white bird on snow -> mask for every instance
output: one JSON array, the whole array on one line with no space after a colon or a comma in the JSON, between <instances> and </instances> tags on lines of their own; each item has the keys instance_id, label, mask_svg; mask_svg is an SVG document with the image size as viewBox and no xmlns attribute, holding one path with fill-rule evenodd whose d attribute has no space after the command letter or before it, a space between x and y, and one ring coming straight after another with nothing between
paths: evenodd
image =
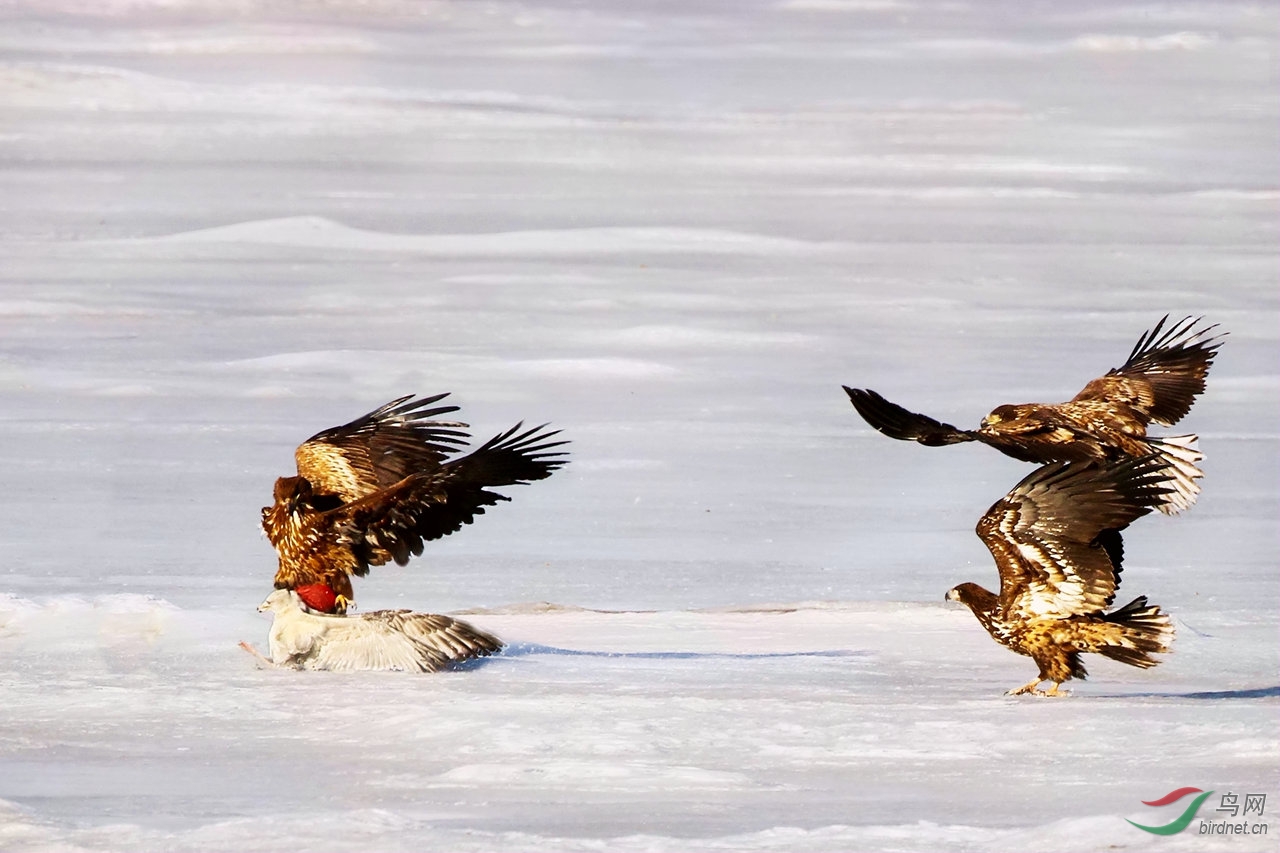
<instances>
[{"instance_id":1,"label":"white bird on snow","mask_svg":"<svg viewBox=\"0 0 1280 853\"><path fill-rule=\"evenodd\" d=\"M277 589L258 608L259 612L272 612L274 617L269 637L270 658L263 656L248 643L241 643L242 647L270 665L298 669L343 671L390 670L434 672L459 662L496 653L504 646L499 639L467 623L447 616L402 610L385 610L346 616L319 614L303 608L296 593L286 589Z\"/></svg>"}]
</instances>

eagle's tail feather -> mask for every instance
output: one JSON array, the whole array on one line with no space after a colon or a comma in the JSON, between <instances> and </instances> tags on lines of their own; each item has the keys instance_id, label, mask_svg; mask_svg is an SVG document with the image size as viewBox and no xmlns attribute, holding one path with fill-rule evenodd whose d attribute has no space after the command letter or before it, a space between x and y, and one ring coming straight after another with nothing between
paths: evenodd
<instances>
[{"instance_id":1,"label":"eagle's tail feather","mask_svg":"<svg viewBox=\"0 0 1280 853\"><path fill-rule=\"evenodd\" d=\"M1149 655L1167 653L1175 633L1170 618L1155 605L1149 605L1145 596L1140 596L1121 608L1102 617L1112 630L1106 632L1101 644L1094 651L1119 662L1142 668L1148 668L1156 665L1160 662Z\"/></svg>"},{"instance_id":2,"label":"eagle's tail feather","mask_svg":"<svg viewBox=\"0 0 1280 853\"><path fill-rule=\"evenodd\" d=\"M1171 476L1167 483L1170 490L1156 508L1166 515L1172 515L1187 509L1194 503L1201 489L1196 481L1203 476L1203 471L1195 464L1204 459L1204 455L1197 447L1198 436L1194 434L1147 439L1153 450L1159 454L1164 463L1164 468Z\"/></svg>"}]
</instances>

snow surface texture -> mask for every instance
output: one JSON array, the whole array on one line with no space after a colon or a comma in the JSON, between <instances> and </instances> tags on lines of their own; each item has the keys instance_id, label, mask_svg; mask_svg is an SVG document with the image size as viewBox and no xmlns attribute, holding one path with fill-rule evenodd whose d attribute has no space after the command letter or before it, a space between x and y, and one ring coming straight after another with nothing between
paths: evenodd
<instances>
[{"instance_id":1,"label":"snow surface texture","mask_svg":"<svg viewBox=\"0 0 1280 853\"><path fill-rule=\"evenodd\" d=\"M1049 4L834 0L518 4L337 0L288 8L265 0L33 0L0 6L0 400L4 563L0 583L0 848L11 850L719 850L1273 850L1280 827L1277 474L1280 409L1276 8L1235 2ZM1064 399L1109 367L1164 313L1202 315L1231 331L1204 396L1177 430L1201 434L1205 493L1186 516L1143 519L1129 531L1122 599L1145 593L1173 614L1180 634L1164 665L1144 672L1097 659L1069 701L1002 697L1034 672L941 598L958 581L996 582L973 523L1029 469L980 445L930 449L882 438L857 419L839 384L871 387L916 410L969 426L999 402ZM404 393L449 390L480 441L517 420L554 422L572 439L573 462L403 568L384 566L356 585L359 606L459 612L512 647L465 671L426 677L261 671L235 643L265 643L268 622L255 613L275 568L257 516L300 439ZM1268 837L1149 836L1123 822L1167 823L1181 808L1140 805L1181 786L1267 795Z\"/></svg>"}]
</instances>

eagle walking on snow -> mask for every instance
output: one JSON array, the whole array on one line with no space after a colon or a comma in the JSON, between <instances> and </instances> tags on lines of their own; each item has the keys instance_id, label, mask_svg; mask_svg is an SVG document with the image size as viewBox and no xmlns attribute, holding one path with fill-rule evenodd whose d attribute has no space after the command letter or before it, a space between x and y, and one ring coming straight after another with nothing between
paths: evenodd
<instances>
[{"instance_id":1,"label":"eagle walking on snow","mask_svg":"<svg viewBox=\"0 0 1280 853\"><path fill-rule=\"evenodd\" d=\"M1142 595L1119 609L1106 613L1116 594L1122 569L1123 545L1120 531L1154 507L1167 495L1170 475L1159 456L1151 455L1118 463L1060 462L1043 466L1024 479L980 519L975 530L994 557L1001 582L998 595L974 583L963 583L948 591L946 598L967 605L994 640L1020 654L1030 656L1039 667L1037 678L1009 693L1058 696L1060 683L1072 678L1085 679L1087 672L1079 657L1084 652L1096 653L1132 666L1148 668L1160 662L1150 655L1168 652L1174 630L1169 618ZM1053 682L1048 692L1038 689L1042 681Z\"/></svg>"}]
</instances>

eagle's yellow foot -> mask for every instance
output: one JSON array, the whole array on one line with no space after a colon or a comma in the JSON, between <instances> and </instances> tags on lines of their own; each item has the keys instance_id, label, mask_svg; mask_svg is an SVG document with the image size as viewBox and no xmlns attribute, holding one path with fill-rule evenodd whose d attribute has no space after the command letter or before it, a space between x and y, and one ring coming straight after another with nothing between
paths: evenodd
<instances>
[{"instance_id":1,"label":"eagle's yellow foot","mask_svg":"<svg viewBox=\"0 0 1280 853\"><path fill-rule=\"evenodd\" d=\"M348 598L343 595L339 594L335 597L334 606L334 613L341 615L345 614L351 602Z\"/></svg>"},{"instance_id":2,"label":"eagle's yellow foot","mask_svg":"<svg viewBox=\"0 0 1280 853\"><path fill-rule=\"evenodd\" d=\"M1044 680L1037 678L1018 688L1007 691L1005 695L1021 695L1031 693L1039 695L1041 692L1037 686Z\"/></svg>"},{"instance_id":3,"label":"eagle's yellow foot","mask_svg":"<svg viewBox=\"0 0 1280 853\"><path fill-rule=\"evenodd\" d=\"M1008 691L1005 695L1017 695L1030 694L1043 697L1065 697L1070 695L1069 691L1059 691L1060 683L1055 683L1047 690L1043 690L1039 689L1039 684L1045 679L1036 679L1018 688Z\"/></svg>"}]
</instances>

